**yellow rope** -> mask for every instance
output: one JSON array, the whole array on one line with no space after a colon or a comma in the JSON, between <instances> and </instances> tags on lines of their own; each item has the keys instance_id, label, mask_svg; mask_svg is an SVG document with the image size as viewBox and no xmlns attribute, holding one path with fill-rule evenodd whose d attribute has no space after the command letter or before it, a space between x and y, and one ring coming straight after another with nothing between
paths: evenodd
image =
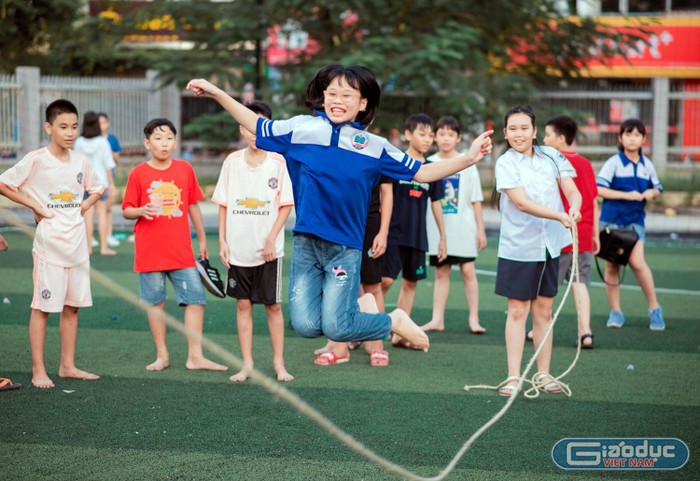
<instances>
[{"instance_id":1,"label":"yellow rope","mask_svg":"<svg viewBox=\"0 0 700 481\"><path fill-rule=\"evenodd\" d=\"M282 400L325 430L332 436L354 451L387 471L413 481L441 481L449 474L476 440L502 417L515 400L516 396L511 396L506 404L496 415L473 434L468 439L444 469L434 477L423 477L408 470L375 453L343 430L297 395L278 382L254 369L250 372L251 380ZM92 267L91 276L96 282L131 304L147 313L151 312L162 318L166 325L187 337L201 342L203 347L226 362L240 369L244 368L242 360L221 346L198 332L192 330L166 312L143 305L137 296ZM34 229L27 227L20 219L5 208L0 207L0 213L13 225L33 239ZM574 242L574 262L576 262L576 242ZM523 383L522 377L518 386L519 390Z\"/></svg>"}]
</instances>

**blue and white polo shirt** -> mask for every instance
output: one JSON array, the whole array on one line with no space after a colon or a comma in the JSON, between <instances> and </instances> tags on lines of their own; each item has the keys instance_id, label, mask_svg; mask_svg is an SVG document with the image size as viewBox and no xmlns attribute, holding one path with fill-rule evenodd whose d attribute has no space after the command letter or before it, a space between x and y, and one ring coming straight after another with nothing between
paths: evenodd
<instances>
[{"instance_id":1,"label":"blue and white polo shirt","mask_svg":"<svg viewBox=\"0 0 700 481\"><path fill-rule=\"evenodd\" d=\"M597 177L597 185L603 187L624 192L636 191L642 193L647 190L653 188L663 189L652 162L642 155L637 163L632 162L622 151L606 160ZM618 199L604 199L599 220L604 223L613 222L618 225L638 224L643 226L646 215L645 209L646 201L637 201Z\"/></svg>"},{"instance_id":2,"label":"blue and white polo shirt","mask_svg":"<svg viewBox=\"0 0 700 481\"><path fill-rule=\"evenodd\" d=\"M304 115L285 120L268 120L260 117L257 125L256 142L257 148L282 154L285 158L292 183L296 213L295 233L306 233L315 235L330 242L356 249L362 250L367 213L372 189L382 175L400 180L411 180L422 165L391 144L384 138L364 131L365 126L355 122L334 125L323 112L316 111L317 116Z\"/></svg>"}]
</instances>

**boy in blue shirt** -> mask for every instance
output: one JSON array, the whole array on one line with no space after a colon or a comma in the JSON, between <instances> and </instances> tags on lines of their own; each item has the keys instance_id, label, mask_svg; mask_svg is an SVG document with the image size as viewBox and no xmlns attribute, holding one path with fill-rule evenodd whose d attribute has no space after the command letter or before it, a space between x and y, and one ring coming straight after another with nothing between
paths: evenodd
<instances>
[{"instance_id":1,"label":"boy in blue shirt","mask_svg":"<svg viewBox=\"0 0 700 481\"><path fill-rule=\"evenodd\" d=\"M208 94L224 107L245 128L256 134L256 145L265 150L281 153L285 157L292 182L297 217L294 232L294 245L290 277L290 311L292 324L296 332L304 337L314 338L324 335L332 340L354 342L386 338L393 331L426 352L429 347L428 337L403 310L397 309L390 314L379 313L373 296L367 294L358 300L363 239L371 190L382 175L407 180L414 178L421 183L436 180L474 164L491 151L490 130L477 137L466 155L445 163L427 166L406 155L383 138L365 131L379 109L380 89L374 74L362 66L328 65L320 70L307 86L306 102L316 116L302 115L286 120L263 120L253 112L204 79L191 80L188 87L198 95ZM358 303L365 306L360 313Z\"/></svg>"}]
</instances>

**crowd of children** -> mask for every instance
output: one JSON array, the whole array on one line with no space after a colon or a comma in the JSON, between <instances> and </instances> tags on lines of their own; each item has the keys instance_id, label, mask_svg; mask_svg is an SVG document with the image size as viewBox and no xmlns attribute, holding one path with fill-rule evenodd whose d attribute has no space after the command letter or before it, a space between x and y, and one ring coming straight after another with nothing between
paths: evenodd
<instances>
[{"instance_id":1,"label":"crowd of children","mask_svg":"<svg viewBox=\"0 0 700 481\"><path fill-rule=\"evenodd\" d=\"M479 315L479 289L474 261L487 243L482 210L483 193L476 163L492 152L491 130L477 136L461 154L461 127L454 117L444 116L435 124L425 113L408 116L403 132L409 148L404 152L386 139L365 130L378 113L380 88L372 72L365 68L330 65L321 69L308 85L306 97L313 114L275 121L268 105L261 102L243 105L206 80L194 79L187 85L195 94L211 96L238 121L245 148L226 157L211 201L219 205L219 256L228 273L225 289L208 262L209 252L199 203L204 197L192 165L171 157L177 145L176 128L169 119L153 118L144 126L144 144L150 158L130 171L122 204L124 218L135 221L134 265L157 356L145 369L161 372L170 365L163 315L169 278L188 329L203 333L207 288L236 299L236 323L244 369L229 378L233 383L248 380L253 368L253 306L265 305L277 380L293 381L284 363L284 321L281 298L285 224L293 207L296 213L291 261L288 307L294 332L306 338L327 337L327 346L317 350L315 364L329 366L349 361L350 351L363 343L373 367L390 364L382 342L389 339L394 346L429 351L428 332L445 330L445 310L453 266L459 266L468 308L468 332L486 334ZM634 228L640 239L630 256L630 266L648 300L651 330L663 330L666 324L655 294L652 273L644 259L644 206L662 190L652 164L641 152L646 133L643 123L632 119L621 124L619 153L608 160L595 178L590 162L572 150L578 128L572 119L561 115L546 121L544 147L538 144L535 114L529 106L515 106L506 113L503 132L508 148L495 162L496 192L501 218L495 293L508 299L505 332L507 378L498 393L511 396L520 378L528 315L532 315L532 340L539 346L552 320L552 304L559 284L567 280L573 263L570 230L577 223L579 280L573 287L581 312L580 344L587 349L593 349L588 290L592 260L599 248L598 196L603 198L599 225ZM49 313L60 312L61 356L58 376L94 380L100 377L74 366L79 308L92 305L90 282L91 223L82 218L97 203L100 254L113 255L106 212L112 201L114 158L98 113L84 113L82 136L78 138L78 110L67 100L56 100L47 107L44 127L51 140L47 147L31 152L0 176L0 194L32 210L37 222L34 244L34 292L29 327L34 387L54 388L44 363L44 343ZM420 327L410 318L418 281L427 277L426 254L435 272L432 318ZM623 327L617 264L606 262L606 290L611 308L607 327ZM551 371L552 336L548 337L537 360L539 389L550 394L562 391ZM205 357L199 339L189 336L186 369L228 370ZM385 296L400 272L402 279L396 310L385 312ZM198 260L193 253L190 220L198 242ZM438 153L425 158L435 144Z\"/></svg>"}]
</instances>

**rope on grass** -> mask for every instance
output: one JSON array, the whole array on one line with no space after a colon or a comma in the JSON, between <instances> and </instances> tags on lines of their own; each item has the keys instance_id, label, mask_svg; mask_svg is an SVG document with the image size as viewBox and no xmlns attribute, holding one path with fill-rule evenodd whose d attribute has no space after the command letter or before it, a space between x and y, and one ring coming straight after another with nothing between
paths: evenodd
<instances>
[{"instance_id":1,"label":"rope on grass","mask_svg":"<svg viewBox=\"0 0 700 481\"><path fill-rule=\"evenodd\" d=\"M518 380L515 390L511 394L509 400L501 411L491 420L495 423L506 412L525 384L532 386L524 391L524 397L533 399L539 396L541 391L545 391L546 387L552 384L556 385L566 397L571 397L571 388L561 380L572 371L580 356L582 330L580 301L581 295L575 296L576 300L575 305L577 316L578 334L577 349L574 359L566 370L556 377L539 372L534 374L530 380L526 378L541 351L547 339L551 334L555 324L572 288L573 283L579 284L578 241L578 232L575 223L571 228L573 243L572 263L571 272L565 292L545 334ZM468 392L473 389L499 390L514 380L509 378L495 386L482 384L478 385L465 385L464 390Z\"/></svg>"},{"instance_id":2,"label":"rope on grass","mask_svg":"<svg viewBox=\"0 0 700 481\"><path fill-rule=\"evenodd\" d=\"M490 420L475 432L464 444L446 467L433 477L423 477L408 470L379 455L347 433L297 395L276 381L254 369L250 373L252 381L284 401L352 450L389 472L394 473L406 479L414 481L441 481L450 473L475 441L502 417L515 400L516 396L511 396L503 408ZM165 312L142 304L138 296L112 280L91 266L91 276L96 282L142 311L154 314L162 318L166 325L187 337L201 342L203 347L226 362L243 369L243 361L220 345L186 326L182 322ZM0 213L7 220L31 238L34 236L34 229L27 226L16 216L4 208L0 207ZM518 385L519 389L523 382L522 377Z\"/></svg>"}]
</instances>

